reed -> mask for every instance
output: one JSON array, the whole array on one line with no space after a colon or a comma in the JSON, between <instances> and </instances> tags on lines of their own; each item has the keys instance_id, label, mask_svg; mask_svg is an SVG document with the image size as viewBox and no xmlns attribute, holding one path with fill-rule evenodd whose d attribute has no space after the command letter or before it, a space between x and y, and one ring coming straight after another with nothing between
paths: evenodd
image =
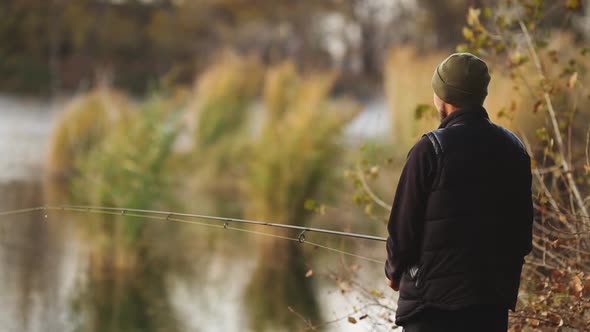
<instances>
[{"instance_id":1,"label":"reed","mask_svg":"<svg viewBox=\"0 0 590 332\"><path fill-rule=\"evenodd\" d=\"M241 57L231 53L224 53L219 60L211 65L200 75L195 87L194 96L188 106L189 110L194 116L195 125L194 129L195 147L199 152L218 143L229 136L237 134L249 118L247 112L252 101L259 91L262 69L258 61L251 57Z\"/></svg>"},{"instance_id":2,"label":"reed","mask_svg":"<svg viewBox=\"0 0 590 332\"><path fill-rule=\"evenodd\" d=\"M49 143L48 159L46 163L46 172L51 178L60 179L69 178L76 173L75 168L76 160L83 157L105 138L110 132L129 125L129 121L137 109L124 94L107 87L99 87L85 95L79 96L72 101L57 121L57 125L53 131Z\"/></svg>"},{"instance_id":3,"label":"reed","mask_svg":"<svg viewBox=\"0 0 590 332\"><path fill-rule=\"evenodd\" d=\"M124 96L103 88L87 95L79 97L63 116L54 135L50 157L53 174L64 174L63 181L50 181L46 183L51 189L45 192L60 196L51 200L66 200L74 204L146 208L170 205L173 185L172 176L168 170L175 140L181 128L178 121L177 102L153 96L146 102L132 106ZM169 303L166 276L183 269L177 266L179 259L171 260L178 248L185 244L174 241L179 238L176 229L134 218L121 216L87 217L74 223L89 252L88 271L80 293L74 303L74 311L82 317L80 322L85 330L96 331L139 329L143 331L177 330L176 321ZM154 232L159 234L159 240L165 239L174 243L163 248L153 246Z\"/></svg>"},{"instance_id":4,"label":"reed","mask_svg":"<svg viewBox=\"0 0 590 332\"><path fill-rule=\"evenodd\" d=\"M269 69L266 78L264 91L265 117L261 136L254 146L248 167L248 172L241 185L244 197L249 203L246 207L246 215L254 219L271 220L294 225L304 225L310 217L309 211L304 208L305 201L316 196L321 189L332 185L335 162L340 154L339 140L341 131L355 113L356 108L349 103L330 100L329 95L335 76L327 73L304 77L297 73L292 63L286 63ZM272 239L262 243L260 261L246 290L247 307L252 327L255 331L274 330L280 327L289 329L302 328L302 320L287 309L288 305L306 318L316 321L320 316L319 307L315 297L312 280L305 278L306 268L301 247L296 243Z\"/></svg>"}]
</instances>

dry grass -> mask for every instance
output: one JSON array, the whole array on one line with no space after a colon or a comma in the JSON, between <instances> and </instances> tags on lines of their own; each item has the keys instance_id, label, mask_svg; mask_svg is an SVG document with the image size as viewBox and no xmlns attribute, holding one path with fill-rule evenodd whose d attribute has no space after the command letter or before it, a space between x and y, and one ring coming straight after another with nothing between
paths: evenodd
<instances>
[{"instance_id":1,"label":"dry grass","mask_svg":"<svg viewBox=\"0 0 590 332\"><path fill-rule=\"evenodd\" d=\"M385 94L391 111L394 131L394 142L399 149L405 151L417 141L422 134L435 128L437 119L435 116L430 116L421 121L417 121L415 114L416 106L420 104L431 105L433 98L431 79L435 68L447 55L443 53L421 55L413 46L404 46L392 49L386 57L384 81Z\"/></svg>"},{"instance_id":2,"label":"dry grass","mask_svg":"<svg viewBox=\"0 0 590 332\"><path fill-rule=\"evenodd\" d=\"M262 137L255 143L242 189L245 200L249 202L246 208L246 216L262 220L273 220L284 224L304 225L311 214L304 207L305 200L315 197L323 187L328 187L340 151L339 140L343 128L351 119L355 109L351 104L337 103L328 97L335 78L331 72L307 77L300 76L290 62L268 69L264 90L265 116ZM296 243L273 239L263 243L260 261L245 292L252 329L259 331L274 330L278 327L294 330L304 327L300 319L287 310L287 305L313 322L319 317L319 309L312 282L305 277L306 268L301 246ZM267 293L273 294L272 299Z\"/></svg>"},{"instance_id":3,"label":"dry grass","mask_svg":"<svg viewBox=\"0 0 590 332\"><path fill-rule=\"evenodd\" d=\"M272 218L289 223L302 223L302 209L304 201L312 197L320 186L320 181L328 177L338 153L338 139L343 128L355 113L356 108L353 104L328 99L335 77L331 72L303 78L297 74L292 64L288 63L269 69L267 76L264 99L266 111L261 139L256 144L250 165L250 173L243 186L244 195L250 200L248 215L255 218Z\"/></svg>"},{"instance_id":4,"label":"dry grass","mask_svg":"<svg viewBox=\"0 0 590 332\"><path fill-rule=\"evenodd\" d=\"M252 100L260 91L260 83L263 71L261 66L255 58L249 57L240 57L230 53L225 53L203 73L201 74L195 87L194 96L188 106L190 113L194 114L195 128L194 132L195 138L195 147L200 150L220 142L229 135L236 134L242 127L248 116L247 112Z\"/></svg>"},{"instance_id":5,"label":"dry grass","mask_svg":"<svg viewBox=\"0 0 590 332\"><path fill-rule=\"evenodd\" d=\"M125 95L105 87L101 87L73 100L60 117L50 139L48 158L46 165L47 174L53 178L67 178L74 174L76 159L85 154L104 139L108 133L121 126L129 126L129 121L135 112L135 107Z\"/></svg>"}]
</instances>

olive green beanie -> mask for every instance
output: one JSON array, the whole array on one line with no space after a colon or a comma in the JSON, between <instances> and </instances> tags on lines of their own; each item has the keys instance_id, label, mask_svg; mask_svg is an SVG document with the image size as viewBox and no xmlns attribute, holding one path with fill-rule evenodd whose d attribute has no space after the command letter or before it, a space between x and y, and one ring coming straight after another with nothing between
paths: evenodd
<instances>
[{"instance_id":1,"label":"olive green beanie","mask_svg":"<svg viewBox=\"0 0 590 332\"><path fill-rule=\"evenodd\" d=\"M473 105L482 105L487 95L487 88L490 81L490 77L486 63L484 61L470 53L456 53L451 55L440 64L435 70L432 80L432 87L435 94L444 101L448 103L459 107Z\"/></svg>"}]
</instances>

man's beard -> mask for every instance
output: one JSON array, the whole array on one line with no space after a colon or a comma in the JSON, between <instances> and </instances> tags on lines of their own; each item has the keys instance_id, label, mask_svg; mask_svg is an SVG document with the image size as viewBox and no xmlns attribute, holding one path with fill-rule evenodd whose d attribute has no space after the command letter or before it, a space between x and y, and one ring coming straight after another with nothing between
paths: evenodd
<instances>
[{"instance_id":1,"label":"man's beard","mask_svg":"<svg viewBox=\"0 0 590 332\"><path fill-rule=\"evenodd\" d=\"M438 113L439 113L439 117L441 122L445 120L447 118L448 114L444 108L440 108L442 109L437 109Z\"/></svg>"}]
</instances>

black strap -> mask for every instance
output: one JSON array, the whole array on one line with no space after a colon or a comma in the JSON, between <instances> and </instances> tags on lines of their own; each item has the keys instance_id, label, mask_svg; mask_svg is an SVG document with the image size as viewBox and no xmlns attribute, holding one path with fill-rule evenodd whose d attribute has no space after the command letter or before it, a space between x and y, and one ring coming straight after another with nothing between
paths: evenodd
<instances>
[{"instance_id":1,"label":"black strap","mask_svg":"<svg viewBox=\"0 0 590 332\"><path fill-rule=\"evenodd\" d=\"M426 133L426 135L432 144L436 155L438 156L438 155L442 154L443 150L442 143L441 145L440 139L437 134L436 131L432 131L434 132L430 132Z\"/></svg>"},{"instance_id":2,"label":"black strap","mask_svg":"<svg viewBox=\"0 0 590 332\"><path fill-rule=\"evenodd\" d=\"M437 169L435 178L432 186L432 190L434 190L438 187L442 170L442 162L443 147L441 141L440 135L441 133L436 130L425 134L430 141L434 149L437 162Z\"/></svg>"}]
</instances>

